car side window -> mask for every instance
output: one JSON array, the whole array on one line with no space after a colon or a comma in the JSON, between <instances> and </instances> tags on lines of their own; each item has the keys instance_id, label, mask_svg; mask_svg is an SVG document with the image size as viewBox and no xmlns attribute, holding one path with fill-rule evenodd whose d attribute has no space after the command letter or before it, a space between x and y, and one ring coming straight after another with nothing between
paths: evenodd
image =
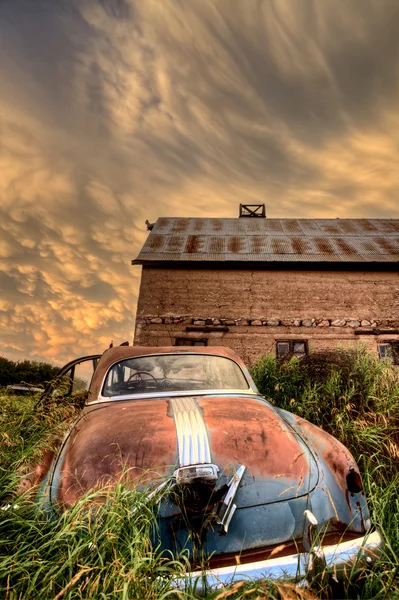
<instances>
[{"instance_id":1,"label":"car side window","mask_svg":"<svg viewBox=\"0 0 399 600\"><path fill-rule=\"evenodd\" d=\"M71 393L74 394L79 393L83 391L87 391L94 371L92 362L85 361L85 362L75 365L72 383L72 388Z\"/></svg>"},{"instance_id":2,"label":"car side window","mask_svg":"<svg viewBox=\"0 0 399 600\"><path fill-rule=\"evenodd\" d=\"M97 366L98 361L101 355L90 355L90 356L78 358L61 368L56 378L50 382L41 397L39 403L43 402L47 398L53 397L58 398L64 398L88 390L94 372Z\"/></svg>"}]
</instances>

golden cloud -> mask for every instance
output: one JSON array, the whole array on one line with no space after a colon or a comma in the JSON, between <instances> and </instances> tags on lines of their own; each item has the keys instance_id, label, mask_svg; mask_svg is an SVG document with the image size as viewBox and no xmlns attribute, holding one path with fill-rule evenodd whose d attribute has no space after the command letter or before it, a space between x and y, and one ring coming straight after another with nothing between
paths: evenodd
<instances>
[{"instance_id":1,"label":"golden cloud","mask_svg":"<svg viewBox=\"0 0 399 600\"><path fill-rule=\"evenodd\" d=\"M236 216L239 202L267 202L269 217L398 217L399 159L398 77L399 31L396 0L341 2L335 0L213 1L138 0L112 3L84 0L72 6L70 2L37 0L34 11L19 11L18 0L3 7L2 36L8 51L1 59L3 98L1 105L2 144L0 154L0 285L4 291L0 303L0 332L4 353L13 358L39 358L61 363L77 355L102 351L110 342L131 341L140 270L129 265L146 238L145 219L155 221L158 216Z\"/></svg>"}]
</instances>

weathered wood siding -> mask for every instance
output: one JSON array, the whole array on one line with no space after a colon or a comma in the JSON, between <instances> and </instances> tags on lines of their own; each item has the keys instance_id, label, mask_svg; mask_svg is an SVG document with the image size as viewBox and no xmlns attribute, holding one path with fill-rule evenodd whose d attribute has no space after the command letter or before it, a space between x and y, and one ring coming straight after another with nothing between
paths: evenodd
<instances>
[{"instance_id":1,"label":"weathered wood siding","mask_svg":"<svg viewBox=\"0 0 399 600\"><path fill-rule=\"evenodd\" d=\"M399 328L399 272L343 271L295 271L228 269L169 269L143 267L138 307L135 340L135 345L174 345L175 337L208 339L209 345L228 345L248 361L267 351L274 352L276 339L306 339L314 349L324 349L363 343L371 350L376 351L378 343L387 339L399 339L399 335L355 335L356 329ZM186 332L186 326L224 325L228 327L228 332Z\"/></svg>"}]
</instances>

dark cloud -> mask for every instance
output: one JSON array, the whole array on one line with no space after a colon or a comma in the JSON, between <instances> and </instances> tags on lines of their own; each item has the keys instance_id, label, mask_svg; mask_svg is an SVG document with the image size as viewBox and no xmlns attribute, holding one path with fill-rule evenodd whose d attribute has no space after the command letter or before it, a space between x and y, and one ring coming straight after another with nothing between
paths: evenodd
<instances>
[{"instance_id":1,"label":"dark cloud","mask_svg":"<svg viewBox=\"0 0 399 600\"><path fill-rule=\"evenodd\" d=\"M102 350L112 340L131 339L140 271L129 264L146 238L144 222L162 215L189 216L235 216L238 202L266 201L269 216L314 217L398 217L399 79L399 17L397 0L323 0L217 0L140 0L16 1L0 3L2 93L0 166L2 174L0 209L0 284L5 291L0 299L0 330L6 353L15 358L31 356L61 362L77 354Z\"/></svg>"}]
</instances>

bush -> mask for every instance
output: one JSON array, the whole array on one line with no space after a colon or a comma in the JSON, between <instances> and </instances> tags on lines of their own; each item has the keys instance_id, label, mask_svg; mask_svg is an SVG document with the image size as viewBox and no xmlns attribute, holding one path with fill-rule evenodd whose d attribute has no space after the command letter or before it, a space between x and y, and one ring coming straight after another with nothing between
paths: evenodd
<instances>
[{"instance_id":1,"label":"bush","mask_svg":"<svg viewBox=\"0 0 399 600\"><path fill-rule=\"evenodd\" d=\"M27 360L15 362L4 357L0 356L0 387L10 385L12 384L25 383L33 385L43 384L53 379L57 374L60 368L47 363Z\"/></svg>"}]
</instances>

